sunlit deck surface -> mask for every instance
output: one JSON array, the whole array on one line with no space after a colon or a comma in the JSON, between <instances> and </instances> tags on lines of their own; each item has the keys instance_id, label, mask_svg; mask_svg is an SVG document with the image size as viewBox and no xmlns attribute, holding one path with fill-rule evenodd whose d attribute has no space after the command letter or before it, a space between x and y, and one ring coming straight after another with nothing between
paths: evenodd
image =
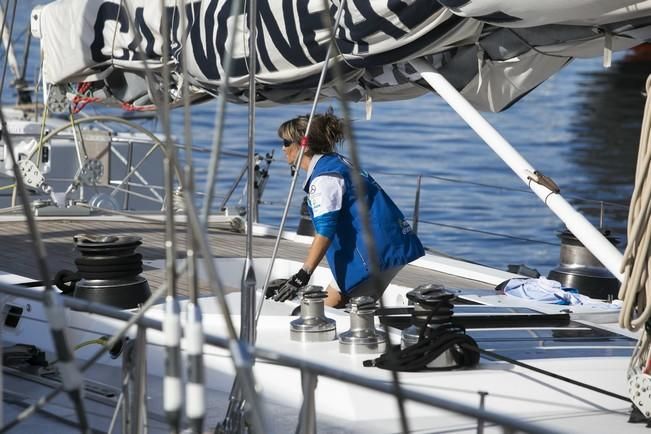
<instances>
[{"instance_id":1,"label":"sunlit deck surface","mask_svg":"<svg viewBox=\"0 0 651 434\"><path fill-rule=\"evenodd\" d=\"M51 277L61 269L77 270L73 260L79 255L73 241L73 236L80 234L105 235L136 235L142 237L142 244L137 250L142 254L145 261L165 259L165 224L161 221L143 221L120 216L99 216L95 217L37 217L37 226L46 249L48 271ZM40 280L40 276L32 240L25 217L14 215L0 216L0 259L3 271L24 276L36 280ZM410 265L404 268L393 281L395 283L409 287L414 287L424 283L438 283L450 288L477 289L492 289L492 285ZM206 233L214 257L243 257L245 252L246 235L211 226ZM310 245L283 239L280 244L278 258L303 261ZM259 237L255 236L253 257L271 257L276 237ZM143 275L154 289L165 280L164 270L145 267ZM184 224L176 224L177 250L184 250L188 231ZM187 294L187 286L186 279L180 279L178 285L179 294ZM209 289L205 282L200 282L202 293L209 294Z\"/></svg>"}]
</instances>

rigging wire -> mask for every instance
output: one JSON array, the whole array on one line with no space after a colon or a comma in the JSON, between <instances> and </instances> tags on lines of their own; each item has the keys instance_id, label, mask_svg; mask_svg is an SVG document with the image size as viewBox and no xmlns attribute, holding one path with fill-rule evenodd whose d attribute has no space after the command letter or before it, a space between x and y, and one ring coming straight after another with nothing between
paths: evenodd
<instances>
[{"instance_id":1,"label":"rigging wire","mask_svg":"<svg viewBox=\"0 0 651 434\"><path fill-rule=\"evenodd\" d=\"M0 8L2 8L2 24L0 28L0 39L4 35L4 31L6 27L7 18L7 14L6 12L10 3L11 0L7 0L6 5L4 5L0 4ZM8 61L8 55L9 47L5 47L6 53L5 52L6 61ZM0 98L2 94L2 92L1 94L2 89L0 89ZM17 3L17 0L14 1Z\"/></svg>"},{"instance_id":2,"label":"rigging wire","mask_svg":"<svg viewBox=\"0 0 651 434\"><path fill-rule=\"evenodd\" d=\"M9 51L13 49L13 45L12 40L14 25L16 16L16 12L18 0L14 0L12 12L12 17L10 22L8 43L5 49L5 60L3 66L2 75L0 81L0 102L2 99L7 68L9 61ZM5 12L4 16L2 28L0 32L0 38L4 39L3 38L5 29L6 14ZM9 0L8 0L7 7L9 4Z\"/></svg>"},{"instance_id":3,"label":"rigging wire","mask_svg":"<svg viewBox=\"0 0 651 434\"><path fill-rule=\"evenodd\" d=\"M374 240L371 231L368 206L365 200L365 190L361 174L361 169L357 152L356 144L350 124L350 115L343 91L341 74L337 73L335 74L337 82L336 88L340 98L344 121L344 130L349 142L351 160L353 167L353 184L358 196L358 210L362 224L362 236L369 253L370 278L374 286L381 287L381 283L379 279L380 269ZM405 402L399 377L398 371L391 370L393 392L396 398L400 414L401 430L405 434L410 432L408 419L406 415ZM387 338L387 352L389 360L394 357L392 353L394 348L391 342L390 334L387 326L383 325L384 332ZM382 297L379 298L380 309L384 308ZM335 69L338 70L338 64L335 64Z\"/></svg>"},{"instance_id":4,"label":"rigging wire","mask_svg":"<svg viewBox=\"0 0 651 434\"><path fill-rule=\"evenodd\" d=\"M389 176L396 176L416 178L420 177L428 179L433 179L445 182L476 186L491 189L521 193L529 195L535 194L529 189L508 186L504 185L483 183L464 179L447 177L429 173L392 172L387 172L379 170L373 170L374 174ZM593 199L577 196L565 195L566 198L579 202L591 203L599 206L604 205L615 208L622 209L628 209L630 205L599 199ZM221 155L239 158L247 158L246 154L241 152L221 150ZM192 148L193 152L198 153L210 153L210 149L197 145ZM207 168L203 169L198 169L196 173L213 173ZM282 159L273 157L270 161L283 161Z\"/></svg>"},{"instance_id":5,"label":"rigging wire","mask_svg":"<svg viewBox=\"0 0 651 434\"><path fill-rule=\"evenodd\" d=\"M55 346L58 358L65 367L62 371L63 383L68 394L74 405L82 433L88 430L88 421L84 402L82 398L83 384L83 377L75 364L70 344L65 334L67 324L64 306L59 296L52 287L47 264L45 246L43 242L30 206L28 192L20 170L16 170L14 174L17 187L14 191L18 191L21 197L23 211L28 225L38 269L45 286L45 295L44 302L45 312L50 326L50 330ZM9 134L3 112L0 109L0 122L4 139L14 166L18 167L17 157L14 153L12 139Z\"/></svg>"},{"instance_id":6,"label":"rigging wire","mask_svg":"<svg viewBox=\"0 0 651 434\"><path fill-rule=\"evenodd\" d=\"M295 166L300 169L300 165L307 145L307 140L312 120L315 113L322 86L324 82L331 56L332 48L335 44L335 32L339 25L343 12L347 0L343 0L337 11L334 23L329 28L330 33L328 46L315 93L304 137L305 143L301 143L299 153L296 159ZM296 169L293 174L288 194L278 230L270 261L262 288L262 294L266 293L271 277L271 273L279 247L281 238L288 214L300 170ZM256 328L261 313L265 298L263 295L257 305L255 320ZM337 63L336 58L332 65L336 67ZM330 16L326 14L323 15L329 20ZM329 10L326 3L324 11Z\"/></svg>"},{"instance_id":7,"label":"rigging wire","mask_svg":"<svg viewBox=\"0 0 651 434\"><path fill-rule=\"evenodd\" d=\"M207 221L214 193L216 175L220 157L223 152L221 149L225 124L226 99L229 92L229 81L231 72L234 47L238 26L234 26L234 33L229 39L229 44L223 64L223 69L222 88L218 95L217 102L218 109L215 114L215 133L213 137L209 166L209 170L204 189L206 192L201 213L201 218L205 225ZM241 9L241 0L232 0L231 7L229 13L229 17L235 17ZM195 7L193 2L192 7Z\"/></svg>"},{"instance_id":8,"label":"rigging wire","mask_svg":"<svg viewBox=\"0 0 651 434\"><path fill-rule=\"evenodd\" d=\"M629 398L607 390L582 382L533 366L508 357L495 352L491 350L482 349L481 347L472 347L465 344L459 344L465 347L470 351L479 351L482 355L496 360L500 360L550 377L600 393L611 397L625 401L630 403L632 401Z\"/></svg>"},{"instance_id":9,"label":"rigging wire","mask_svg":"<svg viewBox=\"0 0 651 434\"><path fill-rule=\"evenodd\" d=\"M209 288L215 298L224 318L229 341L230 357L236 371L243 379L243 390L250 403L253 420L259 420L260 408L255 400L256 394L253 373L249 361L250 357L247 348L239 342L236 330L233 324L229 306L226 301L224 289L212 259L212 255L206 235L203 231L206 220L201 221L197 212L192 198L188 195L182 195L185 205L188 226L192 228L192 234L196 241L204 261L208 278L211 283ZM148 85L157 82L152 73L145 52L142 56L144 69ZM124 3L125 15L129 21L130 28L137 28L128 7L128 3ZM134 126L156 142L161 143L151 132L139 126ZM141 47L141 33L135 32L134 47ZM159 105L156 92L149 92L157 108ZM182 188L185 177L178 174L177 178ZM235 0L232 5L231 11L237 11L234 6L239 5L239 1ZM127 123L124 119L114 118L116 122ZM181 171L178 167L174 166L174 170ZM162 146L163 152L166 152L166 147ZM190 5L194 9L194 2ZM83 120L94 118L92 116ZM235 16L236 12L230 15Z\"/></svg>"},{"instance_id":10,"label":"rigging wire","mask_svg":"<svg viewBox=\"0 0 651 434\"><path fill-rule=\"evenodd\" d=\"M381 174L389 176L421 177L425 178L434 179L446 182L470 185L503 191L507 191L523 193L531 195L535 194L529 189L520 188L494 184L489 184L455 178L446 177L433 174L412 173L404 172L386 172L373 170L373 173ZM627 210L629 206L621 203L614 202L597 199L590 199L577 196L566 196L565 197L572 200L601 205L606 205Z\"/></svg>"},{"instance_id":11,"label":"rigging wire","mask_svg":"<svg viewBox=\"0 0 651 434\"><path fill-rule=\"evenodd\" d=\"M162 51L162 61L163 89L159 109L159 114L164 134L164 146L167 151L165 156L163 169L164 173L165 197L164 207L165 215L165 277L168 283L168 289L165 300L165 308L163 332L165 336L165 365L163 391L163 406L171 433L180 433L181 425L182 389L181 356L181 333L180 310L176 287L178 278L175 265L177 253L177 246L173 197L174 193L174 168L176 164L176 149L172 146L169 99L170 89L170 71L169 67L170 57L170 24L167 18L163 18L161 31L163 36ZM162 11L166 11L165 0L160 0L159 4Z\"/></svg>"},{"instance_id":12,"label":"rigging wire","mask_svg":"<svg viewBox=\"0 0 651 434\"><path fill-rule=\"evenodd\" d=\"M419 222L427 224L459 230L470 232L483 234L493 236L500 238L517 240L520 241L531 242L553 246L559 246L559 244L546 241L514 236L511 235L476 229L454 225L430 221L420 219Z\"/></svg>"},{"instance_id":13,"label":"rigging wire","mask_svg":"<svg viewBox=\"0 0 651 434\"><path fill-rule=\"evenodd\" d=\"M201 230L203 226L199 221L191 198L184 196L188 218L188 223L192 228L194 236L199 242L199 246L207 266L207 271L211 284L210 288L218 301L225 319L230 342L231 358L238 373L244 377L246 381L245 394L253 400L255 394L250 366L246 366L245 347L237 343L237 335L231 320L230 310L226 302L223 287L211 260L210 248ZM156 83L150 69L145 55L143 65L149 83ZM154 141L159 142L148 130L136 125L131 126L150 136ZM136 27L131 16L128 12L128 5L124 3L124 7L127 11L126 16L132 28ZM70 127L66 125L48 134L43 140L44 142L59 131ZM136 47L140 47L140 35L136 32ZM127 123L125 119L113 118L115 122ZM158 95L153 91L151 95L155 102ZM99 116L91 117L77 121L80 123ZM182 183L184 178L178 175L179 182ZM93 358L91 364L98 360ZM176 171L180 172L179 168L175 166ZM251 401L254 406L255 402Z\"/></svg>"},{"instance_id":14,"label":"rigging wire","mask_svg":"<svg viewBox=\"0 0 651 434\"><path fill-rule=\"evenodd\" d=\"M244 58L248 72L247 148L247 163L244 169L247 173L246 222L245 253L245 260L240 283L240 345L255 344L255 313L256 279L253 264L253 214L255 197L254 186L255 166L254 162L255 134L256 85L257 57L257 21L258 15L257 0L248 0L248 36L242 31L242 47L248 47L249 53ZM245 405L256 407L258 404L254 396L243 396L244 388L253 386L252 379L240 378L239 372L233 382L229 396L229 405L223 421L219 429L225 431L239 431L243 429L244 424L251 424L254 432L263 433L263 422L259 408L251 412L247 423L245 417ZM212 197L212 189L209 196L204 199L205 221L206 223ZM211 162L218 163L218 154L221 140L216 145L211 156ZM255 363L255 356L244 362L249 366ZM220 123L220 129L217 133L215 138L222 133ZM230 40L234 40L236 35L232 35ZM225 95L227 88L220 95ZM223 110L218 115L223 116Z\"/></svg>"},{"instance_id":15,"label":"rigging wire","mask_svg":"<svg viewBox=\"0 0 651 434\"><path fill-rule=\"evenodd\" d=\"M37 411L38 413L46 417L71 428L75 428L80 431L80 425L64 415L68 412L66 407L56 409L59 411L50 411L40 407ZM16 393L5 389L3 396L3 405L15 405L25 409L30 406L29 401L25 398L18 398ZM102 431L89 427L88 431L84 432L84 434L103 434L103 431Z\"/></svg>"},{"instance_id":16,"label":"rigging wire","mask_svg":"<svg viewBox=\"0 0 651 434\"><path fill-rule=\"evenodd\" d=\"M350 114L346 98L344 94L344 84L341 69L339 62L334 62L335 89L340 100L344 123L344 133L349 143L351 161L353 168L352 172L353 184L358 198L357 202L362 228L362 239L369 253L370 279L374 286L381 287L379 261L371 228L368 204L365 199L366 195L365 186L362 177L356 142L350 123ZM406 434L410 432L409 423L406 412L405 401L398 371L391 370L391 385L393 393L396 399L399 412L402 432ZM388 327L385 323L383 327L387 339L388 359L395 357ZM385 308L381 295L379 299L380 308ZM333 31L329 34L331 41L335 41L335 35ZM344 8L344 1L339 8ZM326 15L327 20L330 15Z\"/></svg>"},{"instance_id":17,"label":"rigging wire","mask_svg":"<svg viewBox=\"0 0 651 434\"><path fill-rule=\"evenodd\" d=\"M167 282L162 282L161 286L155 291L150 296L136 313L132 315L116 333L92 356L88 359L79 367L79 371L83 373L94 364L108 351L121 341L132 326L142 319L150 308L158 303L159 299L167 290ZM60 392L64 391L64 385L62 384L43 397L17 415L15 419L3 425L0 429L0 434L3 434L7 432L31 415L42 408L54 399ZM182 276L185 272L185 261L177 272Z\"/></svg>"},{"instance_id":18,"label":"rigging wire","mask_svg":"<svg viewBox=\"0 0 651 434\"><path fill-rule=\"evenodd\" d=\"M188 266L187 278L189 289L189 299L186 309L187 318L186 319L185 334L187 345L187 380L185 386L185 411L193 434L199 434L203 432L203 427L206 410L206 398L204 384L204 368L203 347L204 341L202 312L198 300L198 276L196 252L198 244L192 234L191 228L186 226L186 259ZM181 193L193 197L195 192L194 181L194 170L192 162L192 144L191 117L187 63L187 56L183 55L181 59L182 92L183 100L184 152L185 190ZM187 35L187 15L184 10L184 2L182 2L180 18L181 30L181 41L186 41Z\"/></svg>"},{"instance_id":19,"label":"rigging wire","mask_svg":"<svg viewBox=\"0 0 651 434\"><path fill-rule=\"evenodd\" d=\"M70 343L65 334L67 326L65 318L65 308L59 296L52 287L46 259L47 253L30 206L28 192L21 171L15 169L16 188L14 188L14 195L19 192L22 202L23 211L29 228L38 269L45 286L44 306L57 356L63 367L61 371L62 377L62 383L74 405L76 415L78 419L80 431L84 433L89 430L89 426L83 396L83 377L74 362L74 356L70 347ZM18 168L18 159L14 152L13 142L8 132L4 113L0 109L0 122L5 143L11 158L14 168ZM1 99L9 56L5 56L2 77L0 84L0 101ZM11 45L11 40L16 12L17 0L15 0L10 27L8 49ZM2 31L4 33L4 23Z\"/></svg>"}]
</instances>

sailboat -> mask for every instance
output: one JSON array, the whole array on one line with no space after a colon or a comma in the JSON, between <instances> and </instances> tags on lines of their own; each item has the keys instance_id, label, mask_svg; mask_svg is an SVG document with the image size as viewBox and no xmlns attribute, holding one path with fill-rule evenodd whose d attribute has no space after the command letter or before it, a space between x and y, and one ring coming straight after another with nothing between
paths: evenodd
<instances>
[{"instance_id":1,"label":"sailboat","mask_svg":"<svg viewBox=\"0 0 651 434\"><path fill-rule=\"evenodd\" d=\"M3 112L3 144L7 148L22 214L4 216L3 224L19 239L30 239L34 249L13 250L0 282L3 298L4 432L115 432L391 432L523 431L528 433L642 431L650 412L651 394L645 369L649 354L644 303L636 297L645 290L645 228L648 218L643 192L634 203L626 257L563 198L556 184L522 158L478 112L505 110L576 57L602 56L608 65L612 51L627 49L650 39L651 2L583 0L572 2L460 1L368 2L249 2L244 10L240 1L58 1L31 11L32 34L41 40L45 107L104 104L132 111L156 111L164 130L160 136L136 127L160 152L163 212L152 215L117 208L123 201L64 200L33 208L28 191L43 187L42 158L15 172L21 162ZM298 175L294 176L279 228L255 224L255 106L312 101L312 116L320 98L338 97L345 116L348 103L410 98L433 91L443 98L566 225L573 235L625 287L619 292L623 306L598 300L571 305L516 298L494 288L521 276L437 254L429 254L406 267L383 294L380 307L353 300L346 310L325 309L320 291L332 277L327 267L318 268L301 298L276 304L263 298L271 282L299 268L311 237L287 232L284 225ZM249 104L247 217L211 215L212 178L200 210L195 203L191 161L179 163L168 110L215 96L219 107L210 173L216 173L226 102ZM438 306L450 303L441 318L456 339L449 347L437 347L433 324L421 322ZM85 153L76 182L92 188L102 176L95 156ZM644 192L645 162L641 156L636 191ZM51 272L77 266L82 278L72 286L74 270L53 277ZM185 118L185 154L191 154L190 119ZM71 118L68 129L96 121ZM84 142L85 132L73 133L73 142ZM52 137L34 133L40 146ZM93 213L74 215L81 206ZM71 239L80 259L71 255ZM357 152L351 135L350 151Z\"/></svg>"}]
</instances>

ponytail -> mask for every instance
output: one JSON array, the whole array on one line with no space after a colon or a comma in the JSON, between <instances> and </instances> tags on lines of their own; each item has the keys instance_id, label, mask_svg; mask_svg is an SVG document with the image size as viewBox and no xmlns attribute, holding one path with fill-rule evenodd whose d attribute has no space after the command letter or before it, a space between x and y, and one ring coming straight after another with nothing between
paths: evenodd
<instances>
[{"instance_id":1,"label":"ponytail","mask_svg":"<svg viewBox=\"0 0 651 434\"><path fill-rule=\"evenodd\" d=\"M312 120L308 137L308 149L305 151L310 154L324 154L336 152L338 145L340 145L344 138L343 127L343 120L335 116L331 107L323 114L315 114ZM300 142L306 131L309 118L309 114L292 119L281 124L278 130L279 137L296 143Z\"/></svg>"}]
</instances>

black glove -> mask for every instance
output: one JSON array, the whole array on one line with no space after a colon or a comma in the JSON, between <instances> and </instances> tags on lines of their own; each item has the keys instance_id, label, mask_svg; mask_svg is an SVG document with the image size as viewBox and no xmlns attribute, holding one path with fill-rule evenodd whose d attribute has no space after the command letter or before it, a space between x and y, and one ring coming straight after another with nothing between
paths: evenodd
<instances>
[{"instance_id":1,"label":"black glove","mask_svg":"<svg viewBox=\"0 0 651 434\"><path fill-rule=\"evenodd\" d=\"M276 301L283 302L296 296L300 288L304 287L308 282L312 274L303 269L301 269L295 274L281 287L273 298L275 302Z\"/></svg>"},{"instance_id":2,"label":"black glove","mask_svg":"<svg viewBox=\"0 0 651 434\"><path fill-rule=\"evenodd\" d=\"M274 297L282 287L289 279L277 279L270 281L265 292L265 298L268 299Z\"/></svg>"}]
</instances>

